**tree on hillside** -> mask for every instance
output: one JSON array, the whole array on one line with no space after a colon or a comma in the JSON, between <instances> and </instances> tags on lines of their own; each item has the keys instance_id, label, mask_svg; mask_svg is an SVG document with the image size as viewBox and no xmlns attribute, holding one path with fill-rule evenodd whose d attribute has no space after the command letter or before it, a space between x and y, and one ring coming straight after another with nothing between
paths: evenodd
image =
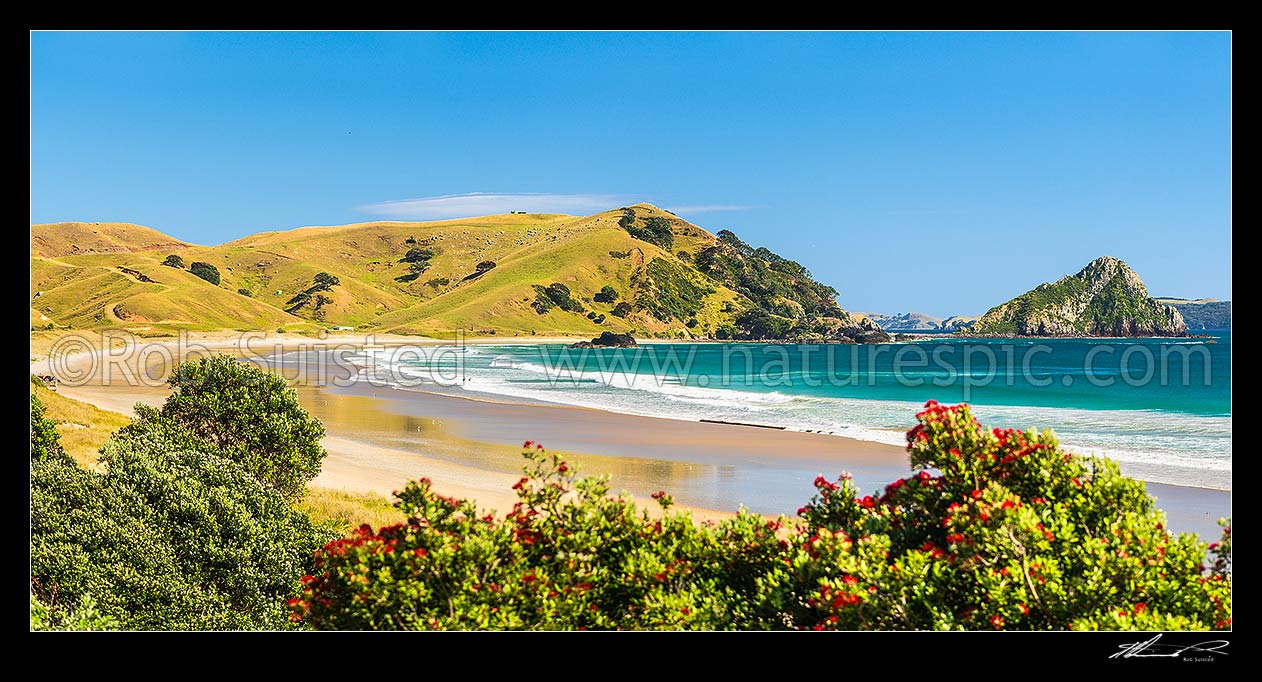
<instances>
[{"instance_id":1,"label":"tree on hillside","mask_svg":"<svg viewBox=\"0 0 1262 682\"><path fill-rule=\"evenodd\" d=\"M223 354L180 363L167 381L173 392L159 410L138 406L136 419L119 433L134 435L155 430L173 430L177 438L185 438L191 449L211 452L239 463L252 475L290 499L297 497L304 489L306 482L317 475L326 453L319 443L325 434L323 425L303 410L292 387L281 377L267 372L252 364Z\"/></svg>"},{"instance_id":2,"label":"tree on hillside","mask_svg":"<svg viewBox=\"0 0 1262 682\"><path fill-rule=\"evenodd\" d=\"M604 285L599 292L593 296L593 300L597 302L608 303L613 303L618 299L619 295L617 291L610 285Z\"/></svg>"},{"instance_id":3,"label":"tree on hillside","mask_svg":"<svg viewBox=\"0 0 1262 682\"><path fill-rule=\"evenodd\" d=\"M314 283L312 290L329 290L340 283L339 278L326 272L319 272L313 279Z\"/></svg>"},{"instance_id":4,"label":"tree on hillside","mask_svg":"<svg viewBox=\"0 0 1262 682\"><path fill-rule=\"evenodd\" d=\"M185 266L184 262L180 256L175 254L171 254L166 257L162 263L162 265L183 269Z\"/></svg>"},{"instance_id":5,"label":"tree on hillside","mask_svg":"<svg viewBox=\"0 0 1262 682\"><path fill-rule=\"evenodd\" d=\"M427 261L433 258L435 254L432 249L424 248L411 248L406 253L402 260L410 263Z\"/></svg>"},{"instance_id":6,"label":"tree on hillside","mask_svg":"<svg viewBox=\"0 0 1262 682\"><path fill-rule=\"evenodd\" d=\"M220 274L218 270L214 265L204 262L193 262L189 267L189 271L193 274L214 285L219 286L221 279Z\"/></svg>"}]
</instances>

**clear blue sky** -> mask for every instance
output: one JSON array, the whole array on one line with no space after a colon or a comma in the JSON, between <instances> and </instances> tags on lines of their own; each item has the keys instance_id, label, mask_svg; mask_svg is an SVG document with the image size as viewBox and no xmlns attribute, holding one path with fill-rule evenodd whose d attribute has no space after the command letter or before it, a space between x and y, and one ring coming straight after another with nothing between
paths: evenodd
<instances>
[{"instance_id":1,"label":"clear blue sky","mask_svg":"<svg viewBox=\"0 0 1262 682\"><path fill-rule=\"evenodd\" d=\"M129 221L208 245L262 230L515 208L585 213L643 200L671 209L713 231L724 228L808 266L851 310L975 313L1107 253L1125 259L1159 295L1230 297L1230 34L1220 33L666 33L34 33L31 38L31 221Z\"/></svg>"}]
</instances>

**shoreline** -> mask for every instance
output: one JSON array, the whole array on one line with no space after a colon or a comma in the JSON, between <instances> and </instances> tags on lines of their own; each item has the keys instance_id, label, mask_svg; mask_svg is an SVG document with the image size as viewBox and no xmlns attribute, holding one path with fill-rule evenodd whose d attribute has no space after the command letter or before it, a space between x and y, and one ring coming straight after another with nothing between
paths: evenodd
<instances>
[{"instance_id":1,"label":"shoreline","mask_svg":"<svg viewBox=\"0 0 1262 682\"><path fill-rule=\"evenodd\" d=\"M365 421L366 428L339 421L336 409L317 416L326 423L329 456L315 486L387 494L400 488L408 478L430 477L439 492L476 499L480 507L511 508L511 485L520 475L520 443L528 438L575 456L586 474L611 473L613 491L628 490L639 503L656 489L665 489L698 518L722 518L732 515L736 506L720 500L758 500L750 509L763 514L789 513L811 497L813 476L851 471L864 492L911 472L904 448L832 434L746 427L741 425L626 414L593 408L538 401L531 403L428 391L389 389L357 385L346 388L305 388L307 408L313 411L313 401L338 404L358 403L354 417ZM1179 526L1205 534L1219 515L1230 515L1231 491L1145 481L1158 503ZM165 385L127 386L98 382L80 386L63 385L63 394L130 417L134 403L158 404L166 397ZM302 337L273 340L282 349L363 344L372 335L328 336L325 340ZM237 334L226 337L189 339L207 349L245 355ZM540 337L517 339L483 337L480 344L515 345L567 342L568 338ZM383 344L443 345L451 342L441 339L388 336L370 339ZM68 366L90 365L106 351L99 349L63 357L60 362ZM434 426L420 437L403 431L404 425L429 419ZM776 484L792 492L789 499L772 500L762 493ZM44 373L49 363L47 359L32 361L32 372Z\"/></svg>"}]
</instances>

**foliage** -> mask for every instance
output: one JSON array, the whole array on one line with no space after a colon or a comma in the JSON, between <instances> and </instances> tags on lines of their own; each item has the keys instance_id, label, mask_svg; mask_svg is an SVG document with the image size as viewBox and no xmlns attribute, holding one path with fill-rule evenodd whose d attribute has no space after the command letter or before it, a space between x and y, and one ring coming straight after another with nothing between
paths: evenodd
<instances>
[{"instance_id":1,"label":"foliage","mask_svg":"<svg viewBox=\"0 0 1262 682\"><path fill-rule=\"evenodd\" d=\"M597 302L608 303L612 304L619 298L619 294L616 289L609 285L604 285L599 292L598 292L593 296L593 300Z\"/></svg>"},{"instance_id":2,"label":"foliage","mask_svg":"<svg viewBox=\"0 0 1262 682\"><path fill-rule=\"evenodd\" d=\"M129 418L115 412L102 410L90 404L78 401L38 385L32 385L32 393L42 405L44 418L56 426L57 441L65 454L84 466L90 466L98 460L99 449L117 429L129 423Z\"/></svg>"},{"instance_id":3,"label":"foliage","mask_svg":"<svg viewBox=\"0 0 1262 682\"><path fill-rule=\"evenodd\" d=\"M189 272L202 279L214 285L219 286L221 279L220 274L217 268L212 264L198 261L192 263L189 267Z\"/></svg>"},{"instance_id":4,"label":"foliage","mask_svg":"<svg viewBox=\"0 0 1262 682\"><path fill-rule=\"evenodd\" d=\"M30 627L31 631L49 631L53 630L72 631L101 631L118 629L120 624L118 620L99 611L96 600L84 593L77 604L50 606L41 602L33 592L31 596Z\"/></svg>"},{"instance_id":5,"label":"foliage","mask_svg":"<svg viewBox=\"0 0 1262 682\"><path fill-rule=\"evenodd\" d=\"M636 227L635 222L637 217L633 208L622 208L623 215L619 219L619 226L627 231L634 238L654 244L668 251L672 249L674 237L669 220L660 216L649 217L645 222L644 227Z\"/></svg>"},{"instance_id":6,"label":"foliage","mask_svg":"<svg viewBox=\"0 0 1262 682\"><path fill-rule=\"evenodd\" d=\"M312 568L310 552L331 536L316 530L305 516L292 510L281 494L261 484L235 462L212 454L177 449L178 443L160 434L121 433L102 449L107 473L83 470L69 460L53 458L33 463L31 478L31 590L44 607L39 616L39 626L60 627L77 623L87 627L119 626L131 629L277 629L289 626L283 601L294 593L297 579Z\"/></svg>"},{"instance_id":7,"label":"foliage","mask_svg":"<svg viewBox=\"0 0 1262 682\"><path fill-rule=\"evenodd\" d=\"M30 396L30 438L31 458L32 462L53 459L70 459L62 447L55 422L45 416L45 406L33 392Z\"/></svg>"},{"instance_id":8,"label":"foliage","mask_svg":"<svg viewBox=\"0 0 1262 682\"><path fill-rule=\"evenodd\" d=\"M294 313L299 309L308 304L313 299L310 293L306 291L301 291L287 301L287 305L286 312Z\"/></svg>"},{"instance_id":9,"label":"foliage","mask_svg":"<svg viewBox=\"0 0 1262 682\"><path fill-rule=\"evenodd\" d=\"M238 293L244 296L248 297L252 297L252 293L249 289L245 288L239 288Z\"/></svg>"},{"instance_id":10,"label":"foliage","mask_svg":"<svg viewBox=\"0 0 1262 682\"><path fill-rule=\"evenodd\" d=\"M538 285L533 286L536 293L536 300L530 305L540 314L545 314L555 306L569 312L585 312L586 308L577 300L573 298L568 287L560 283L553 283L545 287Z\"/></svg>"},{"instance_id":11,"label":"foliage","mask_svg":"<svg viewBox=\"0 0 1262 682\"><path fill-rule=\"evenodd\" d=\"M340 279L336 276L323 271L314 275L312 290L319 291L328 291L334 286L340 284Z\"/></svg>"},{"instance_id":12,"label":"foliage","mask_svg":"<svg viewBox=\"0 0 1262 682\"><path fill-rule=\"evenodd\" d=\"M727 229L717 233L718 243L696 253L693 261L698 270L743 295L749 302L744 315L734 320L735 328L723 329L730 336L718 338L769 339L784 338L795 324L812 324L820 318L846 318L845 314L835 301L836 290L813 279L807 269L794 261L784 258L763 247L753 248Z\"/></svg>"},{"instance_id":13,"label":"foliage","mask_svg":"<svg viewBox=\"0 0 1262 682\"><path fill-rule=\"evenodd\" d=\"M401 261L411 263L428 261L433 258L435 254L432 249L424 248L417 248L415 247L408 250Z\"/></svg>"},{"instance_id":14,"label":"foliage","mask_svg":"<svg viewBox=\"0 0 1262 682\"><path fill-rule=\"evenodd\" d=\"M317 475L326 452L319 444L325 433L323 425L303 410L294 391L283 378L227 355L217 355L180 363L167 381L173 391L159 411L138 405L136 420L119 432L126 435L164 434L185 448L210 452L239 463L258 480L292 499L301 493L307 481Z\"/></svg>"},{"instance_id":15,"label":"foliage","mask_svg":"<svg viewBox=\"0 0 1262 682\"><path fill-rule=\"evenodd\" d=\"M628 316L632 311L630 304L624 301L615 305L611 311L611 314L617 317L624 318Z\"/></svg>"},{"instance_id":16,"label":"foliage","mask_svg":"<svg viewBox=\"0 0 1262 682\"><path fill-rule=\"evenodd\" d=\"M661 257L657 257L649 262L645 270L645 277L636 279L637 301L651 316L666 322L673 318L686 319L694 315L702 308L706 296L714 293L714 289L704 284L704 278L689 273L685 268L674 262Z\"/></svg>"},{"instance_id":17,"label":"foliage","mask_svg":"<svg viewBox=\"0 0 1262 682\"><path fill-rule=\"evenodd\" d=\"M472 502L439 496L424 478L396 494L408 522L374 530L368 526L321 549L292 612L314 627L336 629L1194 629L1231 627L1230 526L1220 543L1207 546L1191 534L1171 535L1142 483L1123 477L1111 461L1064 454L1052 434L982 428L966 406L944 407L930 401L907 437L916 475L892 482L880 495L860 495L847 475L835 482L818 477L815 497L799 511L802 521L791 527L744 512L719 523L695 524L687 513L672 513L670 495L655 494L662 511L653 515L623 497L612 498L605 478L578 478L572 466L527 442L528 472L515 486L519 501L506 515L480 514Z\"/></svg>"},{"instance_id":18,"label":"foliage","mask_svg":"<svg viewBox=\"0 0 1262 682\"><path fill-rule=\"evenodd\" d=\"M631 250L612 250L608 252L612 258L619 259L625 259L630 257Z\"/></svg>"},{"instance_id":19,"label":"foliage","mask_svg":"<svg viewBox=\"0 0 1262 682\"><path fill-rule=\"evenodd\" d=\"M740 312L735 319L736 331L731 338L748 340L771 339L782 339L787 337L793 325L793 319L777 315L756 308Z\"/></svg>"},{"instance_id":20,"label":"foliage","mask_svg":"<svg viewBox=\"0 0 1262 682\"><path fill-rule=\"evenodd\" d=\"M183 269L185 266L183 259L177 254L170 254L163 260L162 265Z\"/></svg>"}]
</instances>

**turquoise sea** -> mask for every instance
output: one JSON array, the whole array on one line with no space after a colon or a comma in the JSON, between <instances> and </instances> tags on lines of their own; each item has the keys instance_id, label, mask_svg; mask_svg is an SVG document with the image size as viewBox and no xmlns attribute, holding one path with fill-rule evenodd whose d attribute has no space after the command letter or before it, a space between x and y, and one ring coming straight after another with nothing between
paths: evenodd
<instances>
[{"instance_id":1,"label":"turquoise sea","mask_svg":"<svg viewBox=\"0 0 1262 682\"><path fill-rule=\"evenodd\" d=\"M706 419L764 425L898 444L925 400L971 403L982 422L994 426L1052 428L1073 451L1107 455L1121 462L1126 472L1151 481L1231 490L1231 333L1208 332L1211 338L1147 339L935 339L887 345L645 344L633 349L573 349L560 345L482 345L402 354L383 348L355 361L379 379L404 387L442 387L502 398L560 403L620 412L687 420Z\"/></svg>"}]
</instances>

